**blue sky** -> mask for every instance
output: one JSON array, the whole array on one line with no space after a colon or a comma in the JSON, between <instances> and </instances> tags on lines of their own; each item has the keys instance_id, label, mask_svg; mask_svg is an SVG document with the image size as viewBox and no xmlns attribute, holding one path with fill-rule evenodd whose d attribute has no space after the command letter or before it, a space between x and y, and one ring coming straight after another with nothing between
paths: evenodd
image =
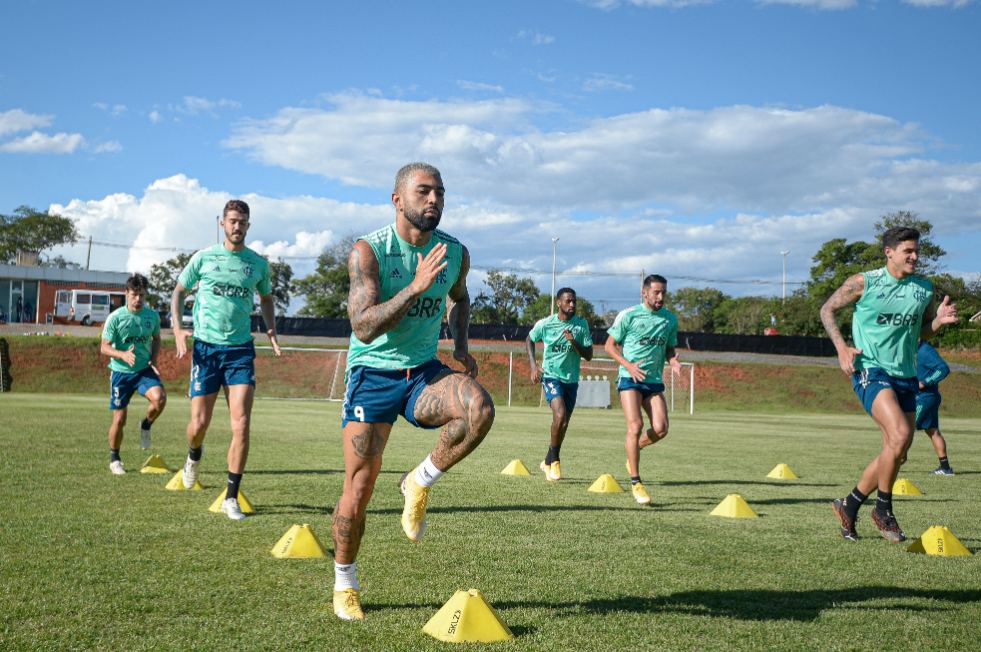
<instances>
[{"instance_id":1,"label":"blue sky","mask_svg":"<svg viewBox=\"0 0 981 652\"><path fill-rule=\"evenodd\" d=\"M441 167L449 192L443 227L470 246L475 266L544 270L551 268L552 238L558 236L558 268L593 274L559 278L593 301L620 309L635 301L636 283L629 275L658 271L679 287L698 279L779 281L782 250L788 250L788 276L801 281L819 244L833 237L868 238L877 215L898 209L916 210L934 223L951 271L969 276L981 269L981 127L977 118L981 61L981 2L828 0L667 2L645 0L445 2L273 3L81 3L9 0L0 27L0 213L26 203L76 217L83 235L132 248L94 247L93 268L143 271L172 254L164 249L194 250L214 242L214 216L229 197L241 196L253 206L252 246L263 253L286 257L301 276L313 267L309 258L347 232L361 233L391 222L390 185L399 164L421 158ZM778 293L778 285L717 284L730 294ZM83 247L59 252L84 263ZM543 289L550 279L534 275Z\"/></svg>"}]
</instances>

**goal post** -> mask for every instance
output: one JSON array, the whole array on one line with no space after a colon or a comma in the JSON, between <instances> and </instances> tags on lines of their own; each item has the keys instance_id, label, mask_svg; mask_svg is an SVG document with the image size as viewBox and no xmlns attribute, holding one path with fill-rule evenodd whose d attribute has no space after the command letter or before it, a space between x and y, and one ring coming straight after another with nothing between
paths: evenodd
<instances>
[{"instance_id":1,"label":"goal post","mask_svg":"<svg viewBox=\"0 0 981 652\"><path fill-rule=\"evenodd\" d=\"M255 360L257 383L255 399L260 400L288 400L342 402L345 392L345 372L348 349L337 349L294 347L280 347L283 355L277 359L270 346L257 347Z\"/></svg>"}]
</instances>

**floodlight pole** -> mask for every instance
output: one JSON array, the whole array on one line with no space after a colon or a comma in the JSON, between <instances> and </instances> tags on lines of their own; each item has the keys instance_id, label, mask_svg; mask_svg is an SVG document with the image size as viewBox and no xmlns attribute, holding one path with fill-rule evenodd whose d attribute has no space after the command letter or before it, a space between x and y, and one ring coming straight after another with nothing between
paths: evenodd
<instances>
[{"instance_id":1,"label":"floodlight pole","mask_svg":"<svg viewBox=\"0 0 981 652\"><path fill-rule=\"evenodd\" d=\"M554 315L555 299L555 274L556 262L557 242L560 238L556 237L552 238L553 244L553 262L551 286L551 298L550 315Z\"/></svg>"},{"instance_id":2,"label":"floodlight pole","mask_svg":"<svg viewBox=\"0 0 981 652\"><path fill-rule=\"evenodd\" d=\"M783 256L783 300L785 303L786 295L786 256L791 252L787 251L782 251L781 253Z\"/></svg>"}]
</instances>

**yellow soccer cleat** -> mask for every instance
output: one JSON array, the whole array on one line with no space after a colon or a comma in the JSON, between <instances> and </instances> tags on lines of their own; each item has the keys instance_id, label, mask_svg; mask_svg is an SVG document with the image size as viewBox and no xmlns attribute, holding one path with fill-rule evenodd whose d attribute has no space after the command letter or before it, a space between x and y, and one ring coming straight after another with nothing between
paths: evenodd
<instances>
[{"instance_id":1,"label":"yellow soccer cleat","mask_svg":"<svg viewBox=\"0 0 981 652\"><path fill-rule=\"evenodd\" d=\"M543 460L540 464L540 468L545 475L547 481L552 481L556 479L552 477L552 465L548 464Z\"/></svg>"},{"instance_id":2,"label":"yellow soccer cleat","mask_svg":"<svg viewBox=\"0 0 981 652\"><path fill-rule=\"evenodd\" d=\"M424 534L426 526L426 516L429 488L420 486L414 479L415 470L408 473L402 485L405 498L404 510L401 519L401 523L406 536L411 540L417 542L421 540Z\"/></svg>"},{"instance_id":3,"label":"yellow soccer cleat","mask_svg":"<svg viewBox=\"0 0 981 652\"><path fill-rule=\"evenodd\" d=\"M550 481L556 481L561 480L562 475L561 474L560 461L556 461L551 464L551 473L549 477Z\"/></svg>"},{"instance_id":4,"label":"yellow soccer cleat","mask_svg":"<svg viewBox=\"0 0 981 652\"><path fill-rule=\"evenodd\" d=\"M639 504L647 504L651 502L651 498L650 497L644 488L642 483L637 483L632 485L632 491L633 495Z\"/></svg>"},{"instance_id":5,"label":"yellow soccer cleat","mask_svg":"<svg viewBox=\"0 0 981 652\"><path fill-rule=\"evenodd\" d=\"M335 590L333 594L333 609L338 618L345 620L364 620L364 614L360 604L359 590L351 588L341 591Z\"/></svg>"}]
</instances>

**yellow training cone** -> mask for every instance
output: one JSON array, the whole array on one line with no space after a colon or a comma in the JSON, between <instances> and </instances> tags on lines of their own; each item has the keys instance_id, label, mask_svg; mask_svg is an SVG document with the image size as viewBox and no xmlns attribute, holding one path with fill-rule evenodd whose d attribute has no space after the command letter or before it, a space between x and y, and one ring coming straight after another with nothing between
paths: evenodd
<instances>
[{"instance_id":1,"label":"yellow training cone","mask_svg":"<svg viewBox=\"0 0 981 652\"><path fill-rule=\"evenodd\" d=\"M924 495L910 480L903 478L898 478L893 486L892 493L895 495Z\"/></svg>"},{"instance_id":2,"label":"yellow training cone","mask_svg":"<svg viewBox=\"0 0 981 652\"><path fill-rule=\"evenodd\" d=\"M973 555L946 526L932 526L923 535L907 548L907 551L932 555L954 556Z\"/></svg>"},{"instance_id":3,"label":"yellow training cone","mask_svg":"<svg viewBox=\"0 0 981 652\"><path fill-rule=\"evenodd\" d=\"M270 551L275 558L309 558L326 556L326 552L321 543L308 524L299 525L295 523Z\"/></svg>"},{"instance_id":4,"label":"yellow training cone","mask_svg":"<svg viewBox=\"0 0 981 652\"><path fill-rule=\"evenodd\" d=\"M255 510L242 491L240 490L237 497L241 511L246 514L255 513ZM227 486L209 508L209 511L215 513L221 513L221 505L226 496Z\"/></svg>"},{"instance_id":5,"label":"yellow training cone","mask_svg":"<svg viewBox=\"0 0 981 652\"><path fill-rule=\"evenodd\" d=\"M773 479L797 479L798 477L787 464L780 463L765 477Z\"/></svg>"},{"instance_id":6,"label":"yellow training cone","mask_svg":"<svg viewBox=\"0 0 981 652\"><path fill-rule=\"evenodd\" d=\"M530 473L526 466L522 463L520 459L514 459L501 471L501 474L508 475L530 475Z\"/></svg>"},{"instance_id":7,"label":"yellow training cone","mask_svg":"<svg viewBox=\"0 0 981 652\"><path fill-rule=\"evenodd\" d=\"M170 469L166 465L160 455L151 455L144 463L140 469L140 473L153 473L157 474L164 473L169 473Z\"/></svg>"},{"instance_id":8,"label":"yellow training cone","mask_svg":"<svg viewBox=\"0 0 981 652\"><path fill-rule=\"evenodd\" d=\"M603 474L588 488L588 492L609 493L623 492L623 489L611 474Z\"/></svg>"},{"instance_id":9,"label":"yellow training cone","mask_svg":"<svg viewBox=\"0 0 981 652\"><path fill-rule=\"evenodd\" d=\"M514 635L496 611L479 590L471 589L467 591L458 591L427 623L423 628L424 632L440 640L448 642L490 642L514 639Z\"/></svg>"},{"instance_id":10,"label":"yellow training cone","mask_svg":"<svg viewBox=\"0 0 981 652\"><path fill-rule=\"evenodd\" d=\"M756 518L758 515L739 494L730 494L710 513L711 515L732 518Z\"/></svg>"},{"instance_id":11,"label":"yellow training cone","mask_svg":"<svg viewBox=\"0 0 981 652\"><path fill-rule=\"evenodd\" d=\"M183 483L183 478L182 474L183 470L181 470L176 473L166 485L166 489L171 490L186 490L186 489ZM203 486L199 482L196 482L192 490L202 490Z\"/></svg>"}]
</instances>

